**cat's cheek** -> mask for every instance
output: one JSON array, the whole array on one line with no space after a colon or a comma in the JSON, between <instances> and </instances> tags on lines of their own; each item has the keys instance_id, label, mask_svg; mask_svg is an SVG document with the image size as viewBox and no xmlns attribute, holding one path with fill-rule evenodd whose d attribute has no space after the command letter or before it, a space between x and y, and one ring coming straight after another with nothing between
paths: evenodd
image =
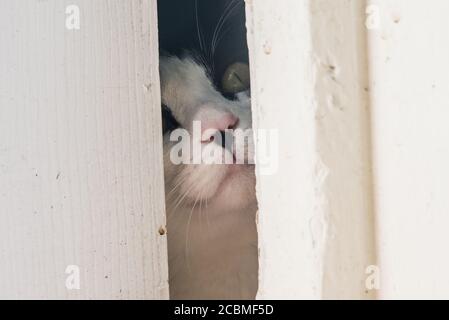
<instances>
[{"instance_id":1,"label":"cat's cheek","mask_svg":"<svg viewBox=\"0 0 449 320\"><path fill-rule=\"evenodd\" d=\"M255 192L255 181L254 168L250 166L238 166L229 171L227 176L222 182L215 198L216 206L223 207L229 210L238 210L248 206L249 205L257 202Z\"/></svg>"}]
</instances>

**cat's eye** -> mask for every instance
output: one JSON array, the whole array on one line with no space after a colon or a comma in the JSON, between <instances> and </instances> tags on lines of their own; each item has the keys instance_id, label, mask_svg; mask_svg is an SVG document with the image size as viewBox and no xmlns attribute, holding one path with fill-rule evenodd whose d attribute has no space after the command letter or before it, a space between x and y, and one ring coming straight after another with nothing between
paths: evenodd
<instances>
[{"instance_id":1,"label":"cat's eye","mask_svg":"<svg viewBox=\"0 0 449 320\"><path fill-rule=\"evenodd\" d=\"M222 81L222 90L227 93L235 94L249 89L250 85L250 72L248 64L240 62L237 62L230 65L226 70L223 76Z\"/></svg>"}]
</instances>

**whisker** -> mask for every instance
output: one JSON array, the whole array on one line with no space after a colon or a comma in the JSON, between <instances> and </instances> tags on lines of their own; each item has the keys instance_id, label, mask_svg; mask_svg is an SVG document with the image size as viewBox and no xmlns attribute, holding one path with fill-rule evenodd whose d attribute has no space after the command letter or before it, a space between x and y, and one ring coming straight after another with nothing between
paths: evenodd
<instances>
[{"instance_id":1,"label":"whisker","mask_svg":"<svg viewBox=\"0 0 449 320\"><path fill-rule=\"evenodd\" d=\"M201 50L202 52L204 49L203 43L204 41L202 35L202 34L199 22L198 7L198 0L195 0L195 16L196 24L198 39Z\"/></svg>"},{"instance_id":2,"label":"whisker","mask_svg":"<svg viewBox=\"0 0 449 320\"><path fill-rule=\"evenodd\" d=\"M210 223L208 211L207 208L208 210L208 199L207 196L205 200L206 208L206 220L209 231L210 229L210 225L211 227Z\"/></svg>"},{"instance_id":3,"label":"whisker","mask_svg":"<svg viewBox=\"0 0 449 320\"><path fill-rule=\"evenodd\" d=\"M173 215L175 211L182 202L186 197L192 191L195 186L195 184L191 184L193 185L184 193L184 195L180 194L180 196L182 195L182 197L176 204L172 210L171 211ZM167 219L169 219L171 215L169 215L168 214Z\"/></svg>"},{"instance_id":4,"label":"whisker","mask_svg":"<svg viewBox=\"0 0 449 320\"><path fill-rule=\"evenodd\" d=\"M220 42L217 42L220 35L220 33L223 27L230 18L235 13L237 8L244 3L237 0L234 1L230 3L234 5L228 9L223 16L223 18L219 26L217 24L217 28L215 36L213 37L211 45L212 51L211 56L212 54L212 59L213 59L217 47L219 43Z\"/></svg>"},{"instance_id":5,"label":"whisker","mask_svg":"<svg viewBox=\"0 0 449 320\"><path fill-rule=\"evenodd\" d=\"M228 19L230 19L235 10L238 8L238 4L231 9L220 27L220 28L218 31L213 44L212 45L212 56L214 56L219 43L220 43L219 39L221 39L220 33L222 30Z\"/></svg>"},{"instance_id":6,"label":"whisker","mask_svg":"<svg viewBox=\"0 0 449 320\"><path fill-rule=\"evenodd\" d=\"M215 39L217 36L218 30L221 25L222 22L228 11L231 7L231 6L235 4L238 0L232 0L234 1L230 1L225 8L218 21L214 30L213 35L211 41L211 49L212 49Z\"/></svg>"},{"instance_id":7,"label":"whisker","mask_svg":"<svg viewBox=\"0 0 449 320\"><path fill-rule=\"evenodd\" d=\"M189 271L190 273L190 265L188 251L189 238L190 226L191 221L195 207L200 195L198 195L190 212L186 228L186 232L185 249L185 253L187 268Z\"/></svg>"},{"instance_id":8,"label":"whisker","mask_svg":"<svg viewBox=\"0 0 449 320\"><path fill-rule=\"evenodd\" d=\"M205 56L201 53L196 52L196 53L195 57L199 60L197 61L202 64L208 73L211 75L213 74L212 69L210 63L207 63L207 60Z\"/></svg>"},{"instance_id":9,"label":"whisker","mask_svg":"<svg viewBox=\"0 0 449 320\"><path fill-rule=\"evenodd\" d=\"M182 177L170 191L166 194L166 198L169 198L178 187L187 180L188 177L186 176L187 177Z\"/></svg>"},{"instance_id":10,"label":"whisker","mask_svg":"<svg viewBox=\"0 0 449 320\"><path fill-rule=\"evenodd\" d=\"M221 42L225 37L232 29L236 27L236 25L232 25L230 26L224 31L220 37L216 42L215 48L214 49L214 53L216 49Z\"/></svg>"},{"instance_id":11,"label":"whisker","mask_svg":"<svg viewBox=\"0 0 449 320\"><path fill-rule=\"evenodd\" d=\"M183 194L180 194L175 201L175 206L170 210L171 212L172 213L167 215L167 219L171 218L171 215L176 213L175 212L175 211L185 198L189 193L189 190Z\"/></svg>"},{"instance_id":12,"label":"whisker","mask_svg":"<svg viewBox=\"0 0 449 320\"><path fill-rule=\"evenodd\" d=\"M230 9L232 9L232 6L236 4L239 0L232 0L227 4L222 13L215 27L210 43L209 50L208 54L210 63L212 67L212 68L213 73L215 69L214 52L214 44L218 36L220 27L221 27L222 23Z\"/></svg>"},{"instance_id":13,"label":"whisker","mask_svg":"<svg viewBox=\"0 0 449 320\"><path fill-rule=\"evenodd\" d=\"M172 189L172 191L167 195L166 196L166 202L169 203L176 203L180 198L183 194L182 193L178 194L176 194L174 193L174 189ZM183 182L179 184L181 184L186 181L183 181Z\"/></svg>"},{"instance_id":14,"label":"whisker","mask_svg":"<svg viewBox=\"0 0 449 320\"><path fill-rule=\"evenodd\" d=\"M203 219L199 221L201 221L201 226L203 226L203 222L204 218L205 215L206 225L206 229L209 236L211 236L212 232L211 234L210 222L209 220L207 208L208 208L208 197L204 197L203 199L203 192L201 193L200 206L200 218ZM205 214L202 210L203 206L203 202L205 202L206 207L206 211Z\"/></svg>"},{"instance_id":15,"label":"whisker","mask_svg":"<svg viewBox=\"0 0 449 320\"><path fill-rule=\"evenodd\" d=\"M200 213L199 214L200 222L200 226L202 226L202 213L203 215L202 208L203 196L203 192L204 190L200 192L200 196L199 209Z\"/></svg>"}]
</instances>

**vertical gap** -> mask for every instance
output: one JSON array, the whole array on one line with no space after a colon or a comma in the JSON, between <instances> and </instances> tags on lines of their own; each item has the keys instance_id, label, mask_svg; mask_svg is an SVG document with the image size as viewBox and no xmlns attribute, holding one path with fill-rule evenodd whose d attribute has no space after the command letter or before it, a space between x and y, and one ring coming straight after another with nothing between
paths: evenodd
<instances>
[{"instance_id":1,"label":"vertical gap","mask_svg":"<svg viewBox=\"0 0 449 320\"><path fill-rule=\"evenodd\" d=\"M252 129L250 97L249 61L246 34L245 0L158 0L158 10L160 68L164 146L165 183L169 264L170 294L172 299L255 299L258 283L258 261L256 220L257 202L255 195L255 177L252 151L247 147L244 154L245 165L235 163L238 153L235 145L253 146L252 132L240 142L235 137L235 129ZM215 159L222 164L207 164L205 157L205 147L215 155L220 151L223 156ZM198 134L194 129L194 121L199 121ZM212 129L208 134L204 129ZM170 136L177 138L171 141Z\"/></svg>"}]
</instances>

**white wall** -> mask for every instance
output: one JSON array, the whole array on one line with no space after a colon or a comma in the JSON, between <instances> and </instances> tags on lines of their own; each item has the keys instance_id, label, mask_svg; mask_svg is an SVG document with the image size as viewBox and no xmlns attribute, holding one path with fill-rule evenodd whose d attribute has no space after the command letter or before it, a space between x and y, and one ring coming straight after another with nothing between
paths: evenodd
<instances>
[{"instance_id":1,"label":"white wall","mask_svg":"<svg viewBox=\"0 0 449 320\"><path fill-rule=\"evenodd\" d=\"M446 0L434 0L424 3L418 0L380 0L362 1L312 0L273 2L269 0L247 0L249 37L251 56L254 128L278 128L280 133L280 161L278 174L265 177L259 169L257 190L260 206L258 223L260 234L260 298L449 298L448 256L449 196L449 124L449 23L447 19L449 4Z\"/></svg>"},{"instance_id":2,"label":"white wall","mask_svg":"<svg viewBox=\"0 0 449 320\"><path fill-rule=\"evenodd\" d=\"M447 17L449 10L449 2L444 0L432 0L424 2L417 0L381 0L369 2L378 6L380 14L379 28L369 31L370 65L370 88L372 101L375 180L375 196L377 228L377 242L381 275L381 289L379 294L380 298L449 298L449 168L449 23Z\"/></svg>"},{"instance_id":3,"label":"white wall","mask_svg":"<svg viewBox=\"0 0 449 320\"><path fill-rule=\"evenodd\" d=\"M424 6L421 0L286 0L273 4L273 0L246 0L251 58L254 128L279 130L279 171L267 176L258 168L260 283L258 298L449 298L448 218L449 162L447 111L449 96L449 30L446 16L449 9L447 0L431 0ZM166 240L158 231L165 224L161 148L155 0L63 0L0 0L0 210L0 298L168 298ZM80 6L81 30L67 30L65 9L70 3ZM80 290L67 290L65 270L71 264L80 269ZM379 266L381 280L378 292L366 287L367 266ZM369 11L367 32L365 6L372 5Z\"/></svg>"},{"instance_id":4,"label":"white wall","mask_svg":"<svg viewBox=\"0 0 449 320\"><path fill-rule=\"evenodd\" d=\"M315 196L315 168L316 161L315 148L312 71L309 53L311 47L309 17L307 13L306 1L287 0L274 7L271 1L247 1L247 20L250 55L251 55L253 124L254 129L279 129L279 171L273 175L262 175L258 166L257 192L259 203L259 213L258 222L260 255L259 286L258 299L301 298L320 298L321 277L322 233L316 234L317 240L313 239L310 227L312 219L322 220L321 212L316 212L317 200ZM260 151L256 139L256 154Z\"/></svg>"},{"instance_id":5,"label":"white wall","mask_svg":"<svg viewBox=\"0 0 449 320\"><path fill-rule=\"evenodd\" d=\"M166 240L157 230L165 224L161 146L160 104L157 61L158 57L155 0L95 0L49 1L30 0L0 1L0 208L0 298L168 298ZM80 7L80 30L67 30L65 9L71 3ZM80 290L68 290L65 285L67 265L77 265L80 271Z\"/></svg>"},{"instance_id":6,"label":"white wall","mask_svg":"<svg viewBox=\"0 0 449 320\"><path fill-rule=\"evenodd\" d=\"M338 1L334 0L306 1L293 0L278 2L253 0L247 1L249 42L251 57L253 116L255 129L279 129L279 171L267 177L259 169L257 190L259 202L260 276L259 298L306 298L310 299L329 298L370 298L374 294L365 288L365 268L375 262L371 189L370 142L367 84L366 40L364 30L364 7L362 1Z\"/></svg>"}]
</instances>

